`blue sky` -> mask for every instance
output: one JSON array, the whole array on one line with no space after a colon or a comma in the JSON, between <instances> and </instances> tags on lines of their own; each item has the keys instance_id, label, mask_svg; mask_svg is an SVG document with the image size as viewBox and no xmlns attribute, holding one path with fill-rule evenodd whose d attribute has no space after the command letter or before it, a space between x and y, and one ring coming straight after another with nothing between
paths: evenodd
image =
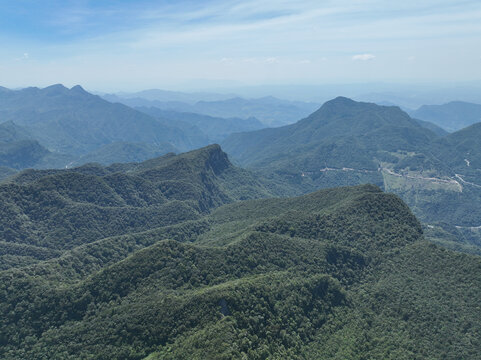
<instances>
[{"instance_id":1,"label":"blue sky","mask_svg":"<svg viewBox=\"0 0 481 360\"><path fill-rule=\"evenodd\" d=\"M422 0L386 1L375 0L299 1L272 0L256 1L124 1L62 1L0 0L0 85L9 87L42 86L60 82L68 85L81 84L89 89L107 91L152 88L187 88L191 85L208 87L215 84L248 85L271 84L307 84L363 82L440 82L449 83L481 80L481 1Z\"/></svg>"}]
</instances>

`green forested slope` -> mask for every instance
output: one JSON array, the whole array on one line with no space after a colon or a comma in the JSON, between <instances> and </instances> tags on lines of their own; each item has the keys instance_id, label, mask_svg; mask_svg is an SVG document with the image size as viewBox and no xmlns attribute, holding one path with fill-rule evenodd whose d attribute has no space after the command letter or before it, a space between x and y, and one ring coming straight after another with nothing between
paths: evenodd
<instances>
[{"instance_id":1,"label":"green forested slope","mask_svg":"<svg viewBox=\"0 0 481 360\"><path fill-rule=\"evenodd\" d=\"M270 192L248 172L232 166L219 146L213 146L176 156L172 154L142 163L121 164L105 167L98 165L89 165L67 170L29 170L18 174L7 183L0 185L0 196L2 200L0 208L1 219L0 235L2 242L59 250L69 249L107 237L143 231L162 226L172 225L183 221L196 219L211 208L239 199L265 197ZM27 258L16 251L4 254L11 266L17 257L19 264L24 264Z\"/></svg>"},{"instance_id":2,"label":"green forested slope","mask_svg":"<svg viewBox=\"0 0 481 360\"><path fill-rule=\"evenodd\" d=\"M296 170L314 170L303 167L316 163L321 167L357 166L364 169L377 170L377 165L373 159L378 151L385 151L412 150L436 137L436 135L424 128L397 107L386 107L368 103L359 103L343 97L339 97L326 103L318 110L306 118L292 125L273 129L265 129L248 133L235 134L222 143L225 150L244 165L249 165L254 167L286 165L282 162L287 158L297 160L292 162Z\"/></svg>"},{"instance_id":3,"label":"green forested slope","mask_svg":"<svg viewBox=\"0 0 481 360\"><path fill-rule=\"evenodd\" d=\"M38 263L0 271L1 357L6 359L79 358L114 359L243 359L292 358L387 359L458 358L475 359L478 353L481 312L477 302L481 292L481 259L439 248L424 241L420 225L404 203L396 196L382 193L376 186L365 186L324 190L297 198L251 200L224 205L209 213L197 212L194 219L171 225L154 224L147 230L102 238L55 254L55 249L35 253ZM182 156L169 156L141 164L123 165L125 172L141 174L145 181L169 176L178 180L201 169L210 168L213 183L221 184L226 181L222 151L215 146ZM39 177L25 174L16 181L29 187L57 176ZM69 198L82 201L81 192L67 191ZM201 193L190 193L192 203L202 203ZM105 201L115 201L114 196L103 190ZM166 192L158 202L173 203ZM34 250L16 247L17 252ZM88 175L80 168L77 174Z\"/></svg>"}]
</instances>

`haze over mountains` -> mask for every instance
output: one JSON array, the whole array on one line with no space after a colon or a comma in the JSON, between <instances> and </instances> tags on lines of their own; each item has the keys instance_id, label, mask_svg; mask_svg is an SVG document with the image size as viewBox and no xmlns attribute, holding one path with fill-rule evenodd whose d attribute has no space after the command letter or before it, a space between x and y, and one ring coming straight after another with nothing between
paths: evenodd
<instances>
[{"instance_id":1,"label":"haze over mountains","mask_svg":"<svg viewBox=\"0 0 481 360\"><path fill-rule=\"evenodd\" d=\"M210 141L215 142L219 142L223 140L232 133L252 130L256 130L266 127L260 121L253 117L245 119L235 118L223 118L194 113L171 111L173 110L165 110L155 107L135 107L136 110L140 111L160 120L174 122L177 127L184 128L190 126L194 126L206 134Z\"/></svg>"},{"instance_id":2,"label":"haze over mountains","mask_svg":"<svg viewBox=\"0 0 481 360\"><path fill-rule=\"evenodd\" d=\"M410 111L410 115L413 117L432 122L450 132L459 130L475 123L481 122L481 105L477 104L459 101L455 101L440 105L424 105L414 111Z\"/></svg>"},{"instance_id":3,"label":"haze over mountains","mask_svg":"<svg viewBox=\"0 0 481 360\"><path fill-rule=\"evenodd\" d=\"M165 110L203 114L215 117L230 118L256 118L269 127L285 125L296 121L301 118L306 116L318 108L319 104L310 102L292 101L281 100L271 96L268 96L255 99L246 99L236 96L227 97L213 94L208 95L179 93L175 92L171 93L159 90L149 90L147 95L143 92L131 94L103 95L103 98L112 102L119 102L134 107L153 107Z\"/></svg>"},{"instance_id":4,"label":"haze over mountains","mask_svg":"<svg viewBox=\"0 0 481 360\"><path fill-rule=\"evenodd\" d=\"M54 85L44 89L30 88L19 90L9 90L4 88L0 93L1 132L0 137L0 165L17 169L29 167L45 168L50 167L63 167L93 161L108 164L113 162L140 161L172 151L176 152L189 150L222 140L232 132L257 129L265 126L254 119L226 119L176 112L151 113L159 110L150 110L138 111L122 104L109 102L87 92L79 86L68 89L61 85ZM127 152L137 155L128 156ZM206 129L209 134L203 133Z\"/></svg>"}]
</instances>

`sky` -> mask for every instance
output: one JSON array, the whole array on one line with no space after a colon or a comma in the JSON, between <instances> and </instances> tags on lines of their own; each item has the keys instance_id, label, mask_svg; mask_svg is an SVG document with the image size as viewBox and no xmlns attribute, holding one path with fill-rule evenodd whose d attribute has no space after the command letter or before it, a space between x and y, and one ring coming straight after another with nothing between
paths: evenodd
<instances>
[{"instance_id":1,"label":"sky","mask_svg":"<svg viewBox=\"0 0 481 360\"><path fill-rule=\"evenodd\" d=\"M0 85L12 88L62 83L69 87L79 83L87 89L102 91L132 91L150 88L177 89L287 84L360 83L447 83L481 81L481 1L445 0L388 1L384 0L312 0L300 1L272 0L241 1L227 0L168 1L46 0L0 0Z\"/></svg>"}]
</instances>

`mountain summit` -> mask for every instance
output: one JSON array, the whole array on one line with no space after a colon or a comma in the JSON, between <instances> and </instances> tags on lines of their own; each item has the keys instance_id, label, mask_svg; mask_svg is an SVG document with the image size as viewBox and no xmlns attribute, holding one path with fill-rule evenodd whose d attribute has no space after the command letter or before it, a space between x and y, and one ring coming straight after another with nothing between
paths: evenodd
<instances>
[{"instance_id":1,"label":"mountain summit","mask_svg":"<svg viewBox=\"0 0 481 360\"><path fill-rule=\"evenodd\" d=\"M394 106L381 106L370 103L357 102L344 97L339 97L325 103L322 107L303 120L288 126L245 133L233 134L222 143L223 148L237 160L243 164L254 168L271 167L281 171L296 171L299 175L304 171L312 172L327 167L347 167L368 170L377 170L378 164L374 157L382 157L385 152L412 151L422 144L428 142L437 137L434 133L422 127L399 108Z\"/></svg>"}]
</instances>

